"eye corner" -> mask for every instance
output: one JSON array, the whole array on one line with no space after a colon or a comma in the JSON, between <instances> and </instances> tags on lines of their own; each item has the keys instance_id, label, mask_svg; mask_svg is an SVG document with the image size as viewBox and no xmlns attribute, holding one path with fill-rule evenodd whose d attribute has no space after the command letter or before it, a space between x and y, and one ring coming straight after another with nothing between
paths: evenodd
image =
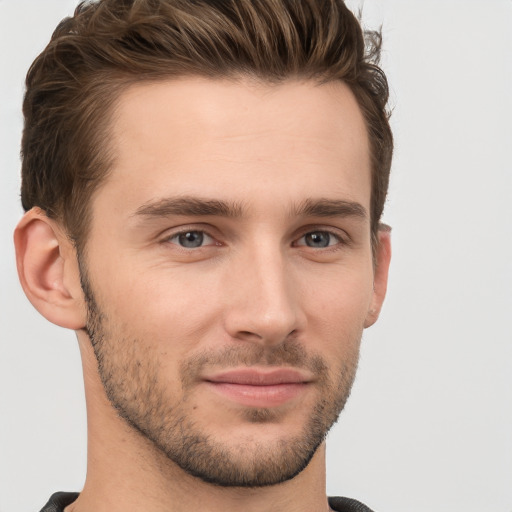
<instances>
[{"instance_id":1,"label":"eye corner","mask_svg":"<svg viewBox=\"0 0 512 512\"><path fill-rule=\"evenodd\" d=\"M317 228L309 229L301 234L301 236L294 241L293 246L298 247L303 247L315 250L331 250L345 246L349 244L349 238L347 234L343 234L336 230L336 231L321 227Z\"/></svg>"},{"instance_id":2,"label":"eye corner","mask_svg":"<svg viewBox=\"0 0 512 512\"><path fill-rule=\"evenodd\" d=\"M196 228L188 228L187 227L171 232L161 239L161 243L164 245L170 245L174 246L178 249L186 251L190 251L204 249L208 247L220 246L222 245L217 239L204 229Z\"/></svg>"}]
</instances>

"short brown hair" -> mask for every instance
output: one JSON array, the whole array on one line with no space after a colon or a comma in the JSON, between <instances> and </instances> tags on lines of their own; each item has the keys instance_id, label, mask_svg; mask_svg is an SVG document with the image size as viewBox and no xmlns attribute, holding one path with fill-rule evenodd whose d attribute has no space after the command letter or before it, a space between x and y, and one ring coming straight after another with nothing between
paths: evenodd
<instances>
[{"instance_id":1,"label":"short brown hair","mask_svg":"<svg viewBox=\"0 0 512 512\"><path fill-rule=\"evenodd\" d=\"M79 248L85 242L89 220L89 203L93 193L107 174L113 161L108 142L108 128L117 97L131 84L189 75L196 75L214 78L245 75L276 83L289 79L303 79L321 82L340 80L349 85L357 100L366 121L370 141L372 170L371 219L373 237L377 231L387 192L393 145L387 110L388 87L385 75L378 66L381 39L379 32L363 32L357 19L341 0L101 0L80 2L73 17L65 18L56 29L49 44L33 63L27 75L23 109L25 120L22 144L22 204L25 210L38 206L50 217L59 219Z\"/></svg>"}]
</instances>

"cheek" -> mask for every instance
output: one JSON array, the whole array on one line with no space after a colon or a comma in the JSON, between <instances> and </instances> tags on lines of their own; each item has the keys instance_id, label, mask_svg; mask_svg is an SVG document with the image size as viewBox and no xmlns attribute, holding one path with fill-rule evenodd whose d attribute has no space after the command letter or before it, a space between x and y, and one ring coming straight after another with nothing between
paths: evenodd
<instances>
[{"instance_id":1,"label":"cheek","mask_svg":"<svg viewBox=\"0 0 512 512\"><path fill-rule=\"evenodd\" d=\"M310 335L317 339L331 353L339 356L358 349L361 336L373 295L373 281L371 277L371 269L367 272L338 274L325 281L323 287L318 286L315 292L307 293L308 301L305 307L308 320L307 324Z\"/></svg>"},{"instance_id":2,"label":"cheek","mask_svg":"<svg viewBox=\"0 0 512 512\"><path fill-rule=\"evenodd\" d=\"M343 269L333 271L315 280L316 286L306 291L304 296L309 297L307 309L313 311L327 323L333 325L339 324L348 326L353 325L361 329L371 303L373 295L373 268L369 265L364 267Z\"/></svg>"},{"instance_id":3,"label":"cheek","mask_svg":"<svg viewBox=\"0 0 512 512\"><path fill-rule=\"evenodd\" d=\"M200 282L183 279L181 273L173 272L146 272L117 272L109 281L105 281L99 292L102 309L106 314L112 335L120 339L138 340L166 365L183 357L201 343L212 329L212 324L218 316L218 301L203 289Z\"/></svg>"}]
</instances>

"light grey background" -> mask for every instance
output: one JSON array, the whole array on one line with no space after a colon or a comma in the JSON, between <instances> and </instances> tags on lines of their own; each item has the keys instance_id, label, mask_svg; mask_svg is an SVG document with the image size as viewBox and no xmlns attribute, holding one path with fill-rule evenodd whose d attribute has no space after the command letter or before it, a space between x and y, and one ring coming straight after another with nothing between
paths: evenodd
<instances>
[{"instance_id":1,"label":"light grey background","mask_svg":"<svg viewBox=\"0 0 512 512\"><path fill-rule=\"evenodd\" d=\"M512 0L365 0L364 22L373 28L383 23L385 40L384 67L390 79L394 109L393 124L397 148L385 220L393 226L394 255L389 293L380 323L365 333L360 368L351 400L328 440L328 493L359 497L378 512L512 512L512 257L512 171L511 167L512 123ZM22 212L19 203L19 144L22 122L20 109L25 72L61 18L72 11L76 0L0 0L0 409L0 512L38 511L54 490L79 490L85 478L86 437L84 399L78 350L73 334L53 326L38 316L25 298L16 279L11 233Z\"/></svg>"}]
</instances>

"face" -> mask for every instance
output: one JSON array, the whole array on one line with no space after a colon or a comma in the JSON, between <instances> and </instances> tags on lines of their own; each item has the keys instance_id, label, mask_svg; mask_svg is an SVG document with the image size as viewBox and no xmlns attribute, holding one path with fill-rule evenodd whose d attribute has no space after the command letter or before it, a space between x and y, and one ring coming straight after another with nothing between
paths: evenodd
<instances>
[{"instance_id":1,"label":"face","mask_svg":"<svg viewBox=\"0 0 512 512\"><path fill-rule=\"evenodd\" d=\"M369 218L370 194L370 158L364 121L353 96L345 85L290 82L278 85L190 78L131 87L120 99L113 128L114 167L92 202L93 219L85 253L81 255L82 282L89 308L88 330L98 362L99 373L111 404L129 424L182 469L206 481L225 486L258 486L275 484L293 477L307 465L344 405L353 382L363 327L369 325L376 304Z\"/></svg>"}]
</instances>

